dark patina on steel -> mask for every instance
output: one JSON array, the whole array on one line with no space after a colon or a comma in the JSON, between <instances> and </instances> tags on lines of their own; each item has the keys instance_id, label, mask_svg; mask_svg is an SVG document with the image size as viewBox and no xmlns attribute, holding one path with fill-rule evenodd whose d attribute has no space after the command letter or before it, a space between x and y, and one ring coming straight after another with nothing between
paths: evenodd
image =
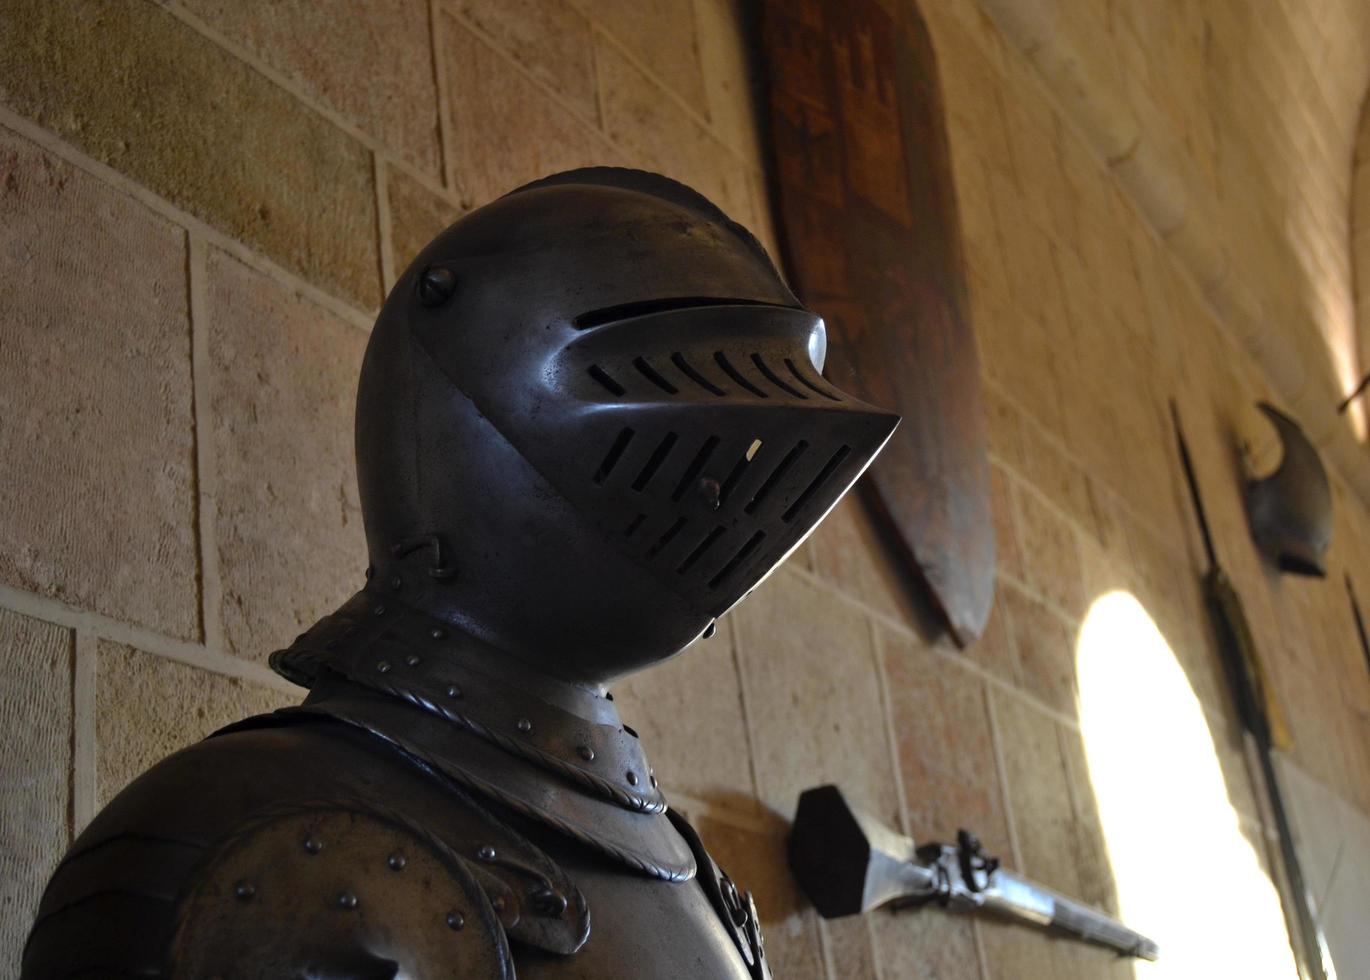
<instances>
[{"instance_id":1,"label":"dark patina on steel","mask_svg":"<svg viewBox=\"0 0 1370 980\"><path fill-rule=\"evenodd\" d=\"M1318 452L1295 421L1268 403L1260 402L1257 406L1274 425L1282 447L1281 463L1270 475L1248 482L1246 494L1247 511L1254 539L1263 552L1274 561L1283 572L1320 578L1326 575L1324 557L1330 545L1334 523L1331 487Z\"/></svg>"},{"instance_id":2,"label":"dark patina on steel","mask_svg":"<svg viewBox=\"0 0 1370 980\"><path fill-rule=\"evenodd\" d=\"M535 182L467 216L436 239L397 282L373 330L360 379L356 430L358 469L370 560L365 588L271 658L275 669L311 691L303 705L238 723L158 764L120 793L86 829L53 875L24 954L25 978L95 975L352 978L457 977L769 976L754 905L713 862L683 817L669 809L638 736L621 721L607 686L617 677L672 656L702 636L801 542L878 453L898 420L841 392L823 379L824 325L791 294L754 238L693 191L657 175L597 167Z\"/></svg>"}]
</instances>

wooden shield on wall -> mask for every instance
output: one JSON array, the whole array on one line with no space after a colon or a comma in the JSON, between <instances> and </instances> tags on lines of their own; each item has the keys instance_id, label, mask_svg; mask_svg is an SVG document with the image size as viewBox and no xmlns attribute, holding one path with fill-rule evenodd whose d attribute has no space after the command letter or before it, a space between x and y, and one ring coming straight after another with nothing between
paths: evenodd
<instances>
[{"instance_id":1,"label":"wooden shield on wall","mask_svg":"<svg viewBox=\"0 0 1370 980\"><path fill-rule=\"evenodd\" d=\"M869 473L868 498L943 615L954 639L963 647L982 634L995 590L995 548L977 355L971 327L950 158L931 40L911 0L763 0L761 36L767 71L771 152L786 263L800 297L826 319L831 336L828 374L837 384L875 404L899 411L904 420Z\"/></svg>"}]
</instances>

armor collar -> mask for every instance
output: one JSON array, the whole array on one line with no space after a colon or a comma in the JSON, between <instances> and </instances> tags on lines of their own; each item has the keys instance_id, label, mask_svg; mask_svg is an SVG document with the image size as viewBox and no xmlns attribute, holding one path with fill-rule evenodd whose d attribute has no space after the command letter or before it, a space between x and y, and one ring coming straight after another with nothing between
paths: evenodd
<instances>
[{"instance_id":1,"label":"armor collar","mask_svg":"<svg viewBox=\"0 0 1370 980\"><path fill-rule=\"evenodd\" d=\"M469 638L419 610L365 590L271 657L271 667L288 679L311 689L311 698L296 711L328 715L372 732L462 785L482 792L639 870L666 879L690 878L696 868L688 847L665 817L666 803L636 735L623 725L611 700L580 688L578 693L555 687L558 704L480 669L477 659L487 653Z\"/></svg>"}]
</instances>

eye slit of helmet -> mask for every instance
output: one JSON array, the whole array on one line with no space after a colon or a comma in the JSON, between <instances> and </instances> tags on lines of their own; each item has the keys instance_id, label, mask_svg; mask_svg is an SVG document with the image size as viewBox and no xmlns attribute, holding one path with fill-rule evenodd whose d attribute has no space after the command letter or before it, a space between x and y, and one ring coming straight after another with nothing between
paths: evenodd
<instances>
[{"instance_id":1,"label":"eye slit of helmet","mask_svg":"<svg viewBox=\"0 0 1370 980\"><path fill-rule=\"evenodd\" d=\"M671 357L673 364L686 376L700 387L717 396L726 396L726 391L714 384L692 366L680 352L674 352Z\"/></svg>"},{"instance_id":2,"label":"eye slit of helmet","mask_svg":"<svg viewBox=\"0 0 1370 980\"><path fill-rule=\"evenodd\" d=\"M602 485L618 462L634 435L633 428L624 428L618 435L594 475L593 482L598 485Z\"/></svg>"},{"instance_id":3,"label":"eye slit of helmet","mask_svg":"<svg viewBox=\"0 0 1370 980\"><path fill-rule=\"evenodd\" d=\"M648 551L646 556L649 560L658 554L674 539L685 526L687 522L686 518L681 517L676 520L657 540Z\"/></svg>"},{"instance_id":4,"label":"eye slit of helmet","mask_svg":"<svg viewBox=\"0 0 1370 980\"><path fill-rule=\"evenodd\" d=\"M625 529L624 533L625 537L631 537L639 528L645 520L647 515L644 513L638 513L628 525Z\"/></svg>"},{"instance_id":5,"label":"eye slit of helmet","mask_svg":"<svg viewBox=\"0 0 1370 980\"><path fill-rule=\"evenodd\" d=\"M639 492L644 490L654 475L669 456L678 438L676 433L668 432L646 463L632 485L633 490Z\"/></svg>"},{"instance_id":6,"label":"eye slit of helmet","mask_svg":"<svg viewBox=\"0 0 1370 980\"><path fill-rule=\"evenodd\" d=\"M802 400L807 400L807 396L798 390L784 382L779 376L775 374L765 362L759 353L752 353L751 360L768 380L787 393Z\"/></svg>"},{"instance_id":7,"label":"eye slit of helmet","mask_svg":"<svg viewBox=\"0 0 1370 980\"><path fill-rule=\"evenodd\" d=\"M761 398L769 398L768 394L748 380L731 364L724 352L720 350L715 352L714 359L719 366L732 380L751 393Z\"/></svg>"},{"instance_id":8,"label":"eye slit of helmet","mask_svg":"<svg viewBox=\"0 0 1370 980\"><path fill-rule=\"evenodd\" d=\"M704 538L676 569L677 574L683 574L693 567L725 532L725 527L717 526Z\"/></svg>"},{"instance_id":9,"label":"eye slit of helmet","mask_svg":"<svg viewBox=\"0 0 1370 980\"><path fill-rule=\"evenodd\" d=\"M626 389L603 369L599 364L588 367L588 375L615 396L621 396L626 393Z\"/></svg>"},{"instance_id":10,"label":"eye slit of helmet","mask_svg":"<svg viewBox=\"0 0 1370 980\"><path fill-rule=\"evenodd\" d=\"M643 357L639 356L632 362L634 367L648 380L658 387L670 394L679 394L678 389L670 382L653 369L649 363Z\"/></svg>"},{"instance_id":11,"label":"eye slit of helmet","mask_svg":"<svg viewBox=\"0 0 1370 980\"><path fill-rule=\"evenodd\" d=\"M711 436L704 443L686 469L672 494L671 500L678 502L690 488L708 461L711 455L720 442L719 436Z\"/></svg>"},{"instance_id":12,"label":"eye slit of helmet","mask_svg":"<svg viewBox=\"0 0 1370 980\"><path fill-rule=\"evenodd\" d=\"M775 486L806 451L809 445L806 440L800 440L781 461L757 490L751 500L744 508L745 512L749 514L753 513Z\"/></svg>"},{"instance_id":13,"label":"eye slit of helmet","mask_svg":"<svg viewBox=\"0 0 1370 980\"><path fill-rule=\"evenodd\" d=\"M654 313L686 308L741 305L762 306L778 306L774 304L756 300L722 297L691 296L664 298L627 303L584 312L573 319L573 326L578 330L585 330L615 322Z\"/></svg>"},{"instance_id":14,"label":"eye slit of helmet","mask_svg":"<svg viewBox=\"0 0 1370 980\"><path fill-rule=\"evenodd\" d=\"M841 401L841 398L819 386L804 375L790 358L785 358L784 362L790 372L801 384L822 397L834 401Z\"/></svg>"},{"instance_id":15,"label":"eye slit of helmet","mask_svg":"<svg viewBox=\"0 0 1370 980\"><path fill-rule=\"evenodd\" d=\"M717 589L742 563L746 561L762 542L766 536L764 531L756 531L725 566L708 582L709 589Z\"/></svg>"},{"instance_id":16,"label":"eye slit of helmet","mask_svg":"<svg viewBox=\"0 0 1370 980\"><path fill-rule=\"evenodd\" d=\"M719 502L720 506L727 501L732 491L751 462L750 458L745 453L735 464L721 486L719 494Z\"/></svg>"},{"instance_id":17,"label":"eye slit of helmet","mask_svg":"<svg viewBox=\"0 0 1370 980\"><path fill-rule=\"evenodd\" d=\"M845 445L838 449L801 494L782 515L782 521L788 523L793 519L850 453L850 447Z\"/></svg>"}]
</instances>

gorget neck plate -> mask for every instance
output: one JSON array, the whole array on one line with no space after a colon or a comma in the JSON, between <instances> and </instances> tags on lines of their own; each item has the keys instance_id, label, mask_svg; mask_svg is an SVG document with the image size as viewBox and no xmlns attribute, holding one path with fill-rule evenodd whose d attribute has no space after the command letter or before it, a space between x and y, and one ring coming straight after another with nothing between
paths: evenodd
<instances>
[{"instance_id":1,"label":"gorget neck plate","mask_svg":"<svg viewBox=\"0 0 1370 980\"><path fill-rule=\"evenodd\" d=\"M689 848L665 817L666 803L638 739L620 723L612 701L584 694L595 702L582 713L552 703L480 669L478 657L489 655L450 627L407 605L363 591L270 658L273 669L312 692L304 706L286 711L322 714L366 729L439 772L594 847L637 870L670 880L692 877L696 864Z\"/></svg>"}]
</instances>

